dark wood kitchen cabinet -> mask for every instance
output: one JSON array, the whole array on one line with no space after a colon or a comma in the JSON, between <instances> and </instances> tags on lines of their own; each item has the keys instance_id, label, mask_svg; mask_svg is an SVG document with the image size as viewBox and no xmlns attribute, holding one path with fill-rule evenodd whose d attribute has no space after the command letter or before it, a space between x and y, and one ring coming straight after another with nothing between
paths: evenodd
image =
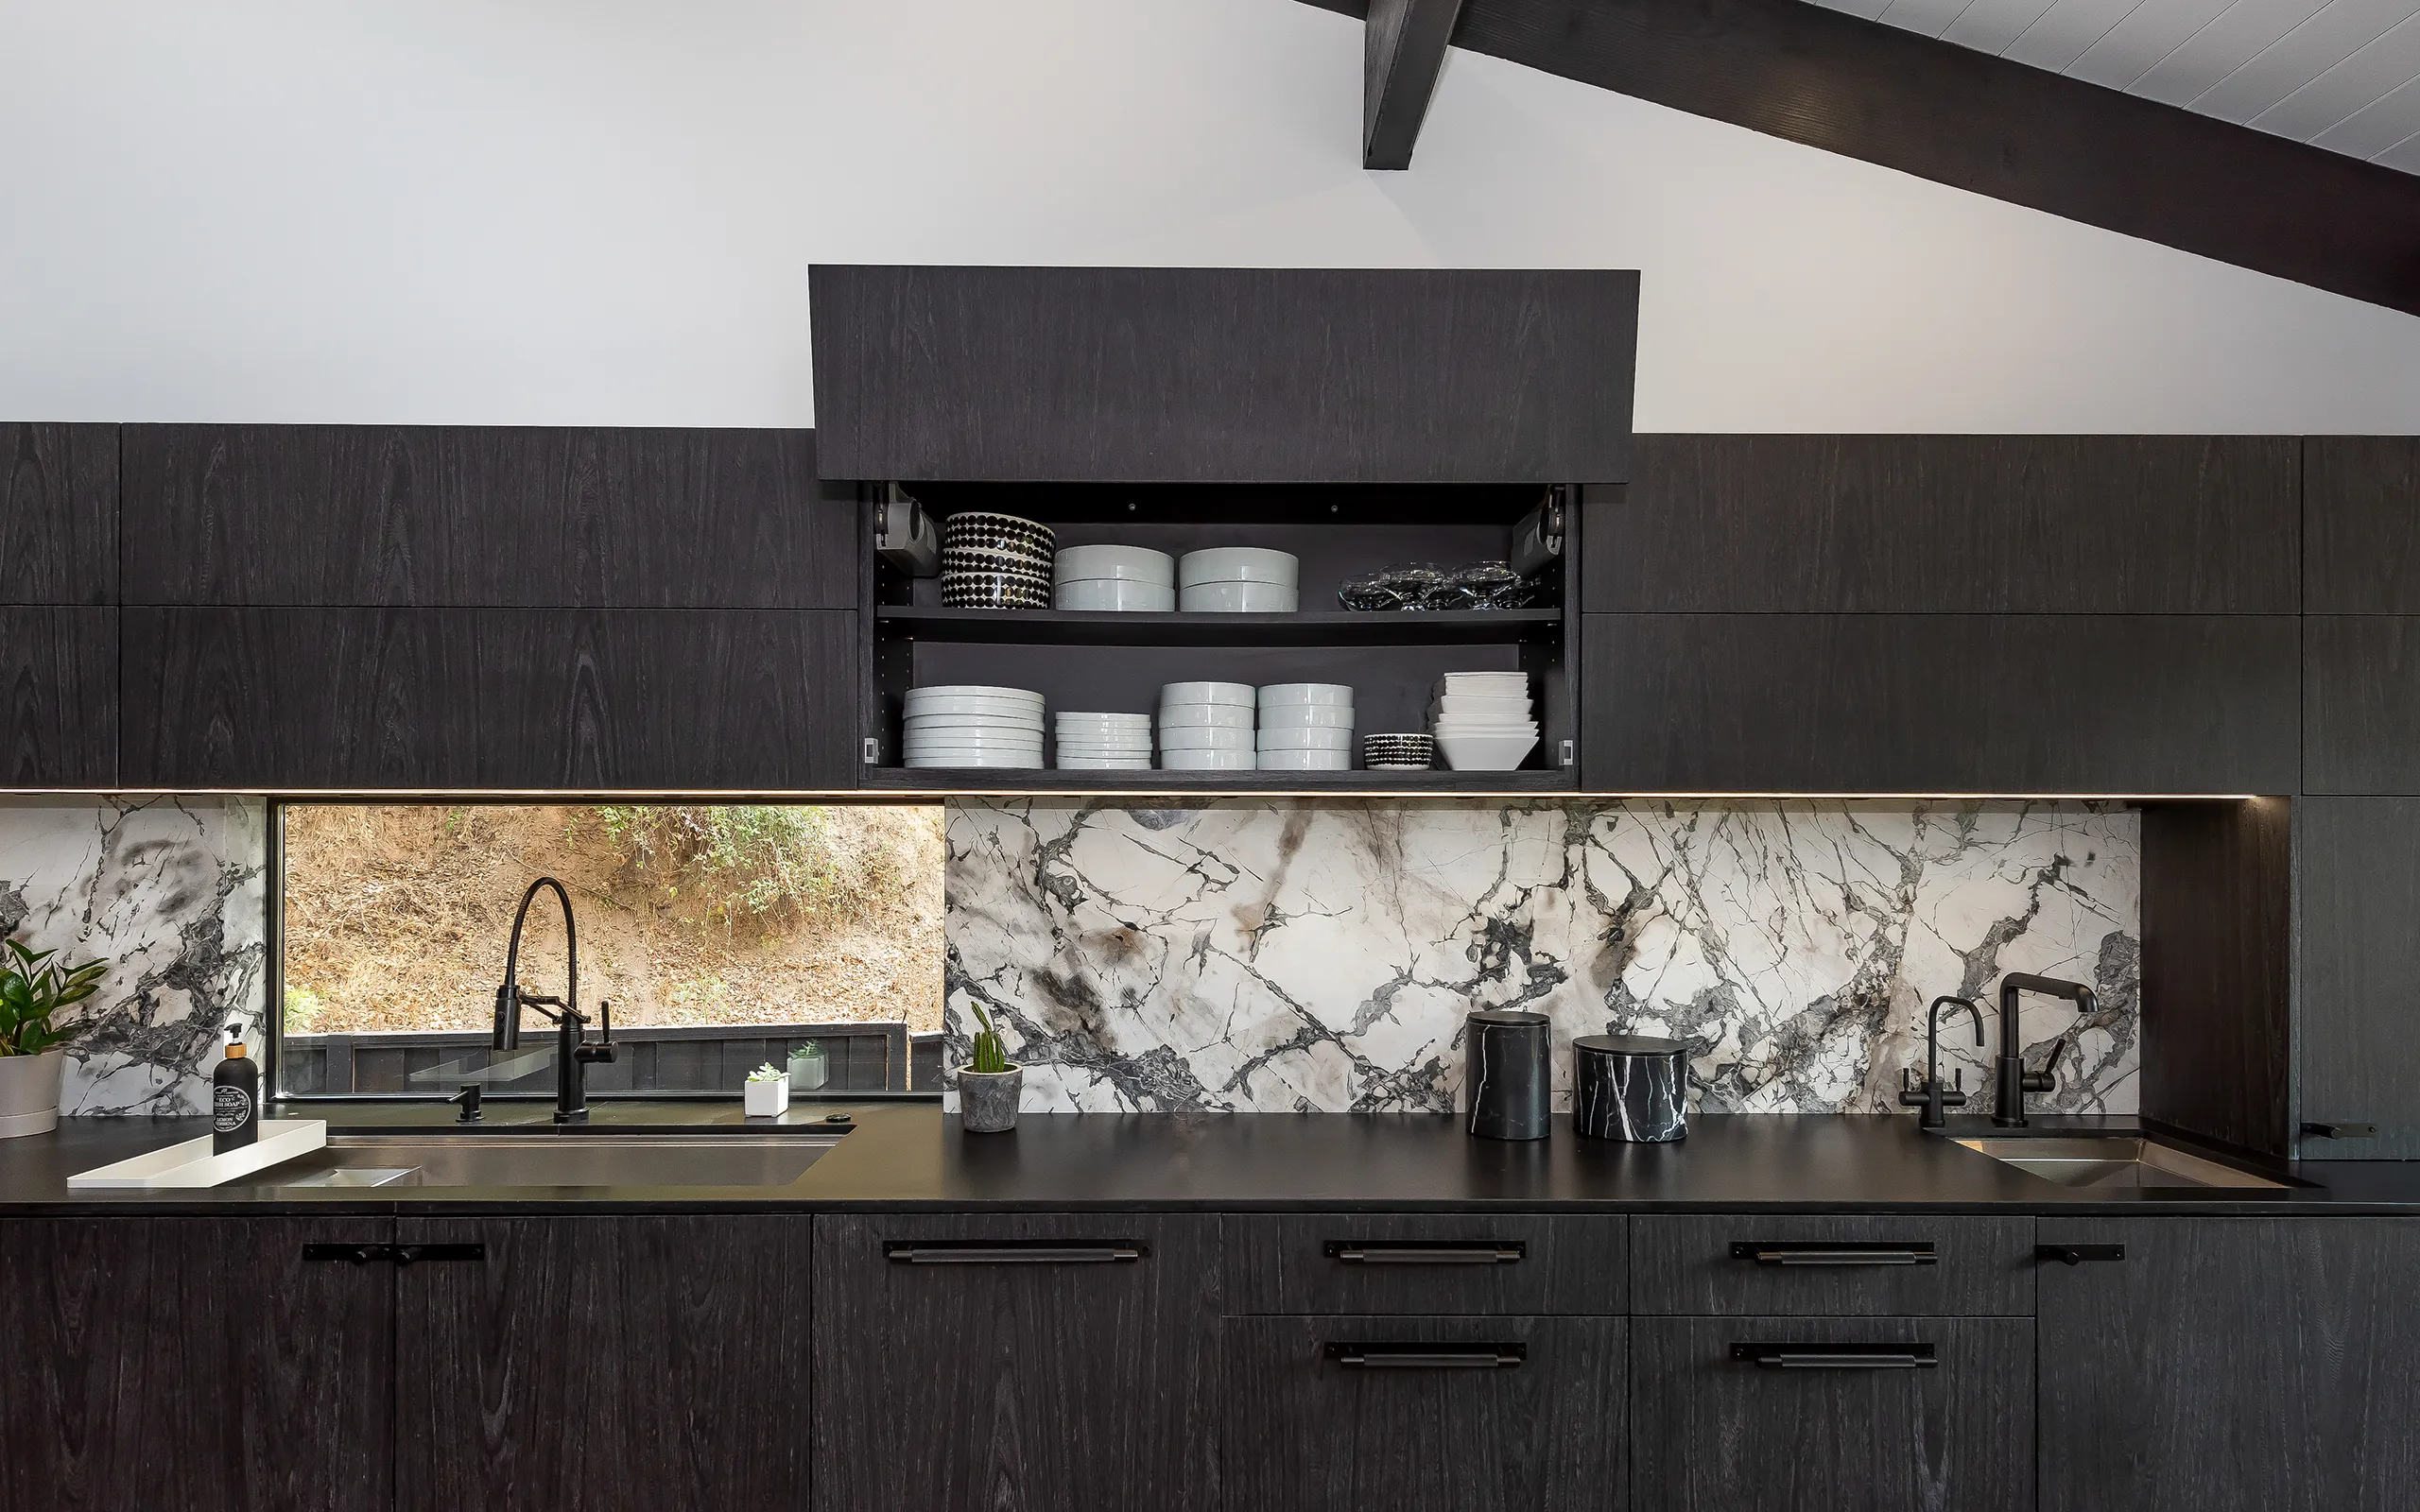
<instances>
[{"instance_id":1,"label":"dark wood kitchen cabinet","mask_svg":"<svg viewBox=\"0 0 2420 1512\"><path fill-rule=\"evenodd\" d=\"M18 423L0 423L0 606L109 606L118 601L119 426L112 424Z\"/></svg>"},{"instance_id":2,"label":"dark wood kitchen cabinet","mask_svg":"<svg viewBox=\"0 0 2420 1512\"><path fill-rule=\"evenodd\" d=\"M2300 990L2296 1007L2295 1061L2300 1119L2307 1124L2372 1125L2376 1132L2358 1138L2302 1137L2298 1153L2308 1159L2420 1160L2420 1022L2411 996L2420 969L2420 798L2308 798L2295 804Z\"/></svg>"},{"instance_id":3,"label":"dark wood kitchen cabinet","mask_svg":"<svg viewBox=\"0 0 2420 1512\"><path fill-rule=\"evenodd\" d=\"M2302 560L2308 613L2420 614L2420 437L2312 437L2304 441L2304 491L2307 547Z\"/></svg>"},{"instance_id":4,"label":"dark wood kitchen cabinet","mask_svg":"<svg viewBox=\"0 0 2420 1512\"><path fill-rule=\"evenodd\" d=\"M1627 1321L1618 1317L1271 1316L1230 1319L1226 1326L1224 1423L1227 1505L1267 1512L1523 1512L1548 1507L1578 1512L1616 1512L1628 1504L1623 1383Z\"/></svg>"},{"instance_id":5,"label":"dark wood kitchen cabinet","mask_svg":"<svg viewBox=\"0 0 2420 1512\"><path fill-rule=\"evenodd\" d=\"M1219 1219L1100 1212L1081 1215L829 1216L816 1219L814 1433L819 1506L886 1512L1219 1512Z\"/></svg>"},{"instance_id":6,"label":"dark wood kitchen cabinet","mask_svg":"<svg viewBox=\"0 0 2420 1512\"><path fill-rule=\"evenodd\" d=\"M2312 615L2303 621L2305 681L2303 730L2305 793L2323 795L2420 795L2420 616Z\"/></svg>"},{"instance_id":7,"label":"dark wood kitchen cabinet","mask_svg":"<svg viewBox=\"0 0 2420 1512\"><path fill-rule=\"evenodd\" d=\"M1619 271L823 266L810 269L815 388L824 472L833 477L896 480L1347 483L1619 482L1628 475L1638 274Z\"/></svg>"},{"instance_id":8,"label":"dark wood kitchen cabinet","mask_svg":"<svg viewBox=\"0 0 2420 1512\"><path fill-rule=\"evenodd\" d=\"M110 1217L0 1220L0 1333L9 1359L0 1373L0 1506L49 1512L389 1512L394 1507L390 1426L395 1333L389 1266L305 1259L305 1245L383 1245L392 1226L385 1219Z\"/></svg>"},{"instance_id":9,"label":"dark wood kitchen cabinet","mask_svg":"<svg viewBox=\"0 0 2420 1512\"><path fill-rule=\"evenodd\" d=\"M713 1215L400 1220L399 1246L480 1246L479 1259L426 1259L395 1267L395 1506L413 1512L462 1507L578 1507L583 1512L657 1512L673 1507L804 1509L809 1496L803 1364L808 1336L806 1287L811 1218Z\"/></svg>"},{"instance_id":10,"label":"dark wood kitchen cabinet","mask_svg":"<svg viewBox=\"0 0 2420 1512\"><path fill-rule=\"evenodd\" d=\"M2386 1512L2410 1506L2420 1461L2420 1301L2411 1281L2420 1271L2420 1219L2346 1218L2160 1218L2041 1220L2039 1237L2046 1246L2121 1246L2123 1258L2043 1265L2039 1297L2039 1452L2041 1512Z\"/></svg>"},{"instance_id":11,"label":"dark wood kitchen cabinet","mask_svg":"<svg viewBox=\"0 0 2420 1512\"><path fill-rule=\"evenodd\" d=\"M117 785L119 720L118 611L106 608L0 608L0 788L108 788Z\"/></svg>"}]
</instances>

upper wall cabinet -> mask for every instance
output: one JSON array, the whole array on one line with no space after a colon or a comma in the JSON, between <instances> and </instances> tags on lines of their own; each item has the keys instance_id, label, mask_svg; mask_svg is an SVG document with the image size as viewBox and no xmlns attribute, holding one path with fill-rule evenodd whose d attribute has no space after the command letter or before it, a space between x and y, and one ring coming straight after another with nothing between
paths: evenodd
<instances>
[{"instance_id":1,"label":"upper wall cabinet","mask_svg":"<svg viewBox=\"0 0 2420 1512\"><path fill-rule=\"evenodd\" d=\"M2273 437L1639 436L1628 488L1591 491L1585 582L1589 609L1652 611L2016 612L2032 613L2294 612L2298 607L2297 439Z\"/></svg>"},{"instance_id":2,"label":"upper wall cabinet","mask_svg":"<svg viewBox=\"0 0 2420 1512\"><path fill-rule=\"evenodd\" d=\"M139 425L125 428L125 579L129 604L705 609L857 607L857 513L851 491L828 498L819 484L813 431L223 425Z\"/></svg>"},{"instance_id":3,"label":"upper wall cabinet","mask_svg":"<svg viewBox=\"0 0 2420 1512\"><path fill-rule=\"evenodd\" d=\"M2308 610L2314 612L2420 614L2420 437L2314 438L2305 443L2305 490L2308 549L2303 560Z\"/></svg>"},{"instance_id":4,"label":"upper wall cabinet","mask_svg":"<svg viewBox=\"0 0 2420 1512\"><path fill-rule=\"evenodd\" d=\"M1619 482L1628 476L1638 275L1620 271L1340 270L823 266L811 269L815 394L827 476L876 480L1380 483Z\"/></svg>"},{"instance_id":5,"label":"upper wall cabinet","mask_svg":"<svg viewBox=\"0 0 2420 1512\"><path fill-rule=\"evenodd\" d=\"M116 602L117 576L119 429L116 425L0 423L0 605L99 607Z\"/></svg>"}]
</instances>

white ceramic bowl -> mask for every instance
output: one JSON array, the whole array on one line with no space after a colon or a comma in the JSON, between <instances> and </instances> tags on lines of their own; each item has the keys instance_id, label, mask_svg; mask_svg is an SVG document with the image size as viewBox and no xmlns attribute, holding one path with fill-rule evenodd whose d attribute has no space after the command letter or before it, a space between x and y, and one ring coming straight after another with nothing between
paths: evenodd
<instances>
[{"instance_id":1,"label":"white ceramic bowl","mask_svg":"<svg viewBox=\"0 0 2420 1512\"><path fill-rule=\"evenodd\" d=\"M1136 546L1104 544L1062 547L1053 558L1053 578L1062 584L1080 580L1120 580L1173 588L1177 582L1175 559L1167 553Z\"/></svg>"},{"instance_id":2,"label":"white ceramic bowl","mask_svg":"<svg viewBox=\"0 0 2420 1512\"><path fill-rule=\"evenodd\" d=\"M1153 738L1146 732L1138 736L1094 736L1060 735L1056 741L1057 747L1063 751L1076 751L1094 754L1113 754L1132 750L1150 750Z\"/></svg>"},{"instance_id":3,"label":"white ceramic bowl","mask_svg":"<svg viewBox=\"0 0 2420 1512\"><path fill-rule=\"evenodd\" d=\"M1279 707L1308 705L1352 708L1354 700L1354 689L1349 685L1303 682L1265 685L1256 690L1256 705L1264 711Z\"/></svg>"},{"instance_id":4,"label":"white ceramic bowl","mask_svg":"<svg viewBox=\"0 0 2420 1512\"><path fill-rule=\"evenodd\" d=\"M1520 718L1527 718L1532 708L1532 701L1527 697L1505 697L1450 694L1435 698L1434 705L1442 713Z\"/></svg>"},{"instance_id":5,"label":"white ceramic bowl","mask_svg":"<svg viewBox=\"0 0 2420 1512\"><path fill-rule=\"evenodd\" d=\"M1164 751L1161 761L1161 770L1224 770L1246 771L1255 769L1256 753L1248 747L1240 750L1201 749Z\"/></svg>"},{"instance_id":6,"label":"white ceramic bowl","mask_svg":"<svg viewBox=\"0 0 2420 1512\"><path fill-rule=\"evenodd\" d=\"M905 696L905 702L911 707L929 701L963 697L975 697L1005 700L1029 705L1039 710L1044 702L1043 695L1037 692L1009 687L987 685L931 685L909 689Z\"/></svg>"},{"instance_id":7,"label":"white ceramic bowl","mask_svg":"<svg viewBox=\"0 0 2420 1512\"><path fill-rule=\"evenodd\" d=\"M1253 711L1249 707L1227 704L1165 704L1159 713L1159 727L1163 729L1199 727L1216 727L1250 730L1254 725Z\"/></svg>"},{"instance_id":8,"label":"white ceramic bowl","mask_svg":"<svg viewBox=\"0 0 2420 1512\"><path fill-rule=\"evenodd\" d=\"M970 746L1035 745L1043 740L1043 731L1037 727L925 726L908 726L904 731L904 739L909 746L945 744Z\"/></svg>"},{"instance_id":9,"label":"white ceramic bowl","mask_svg":"<svg viewBox=\"0 0 2420 1512\"><path fill-rule=\"evenodd\" d=\"M1299 560L1291 554L1268 548L1222 547L1198 550L1184 554L1177 562L1176 582L1180 589L1215 581L1252 582L1299 588Z\"/></svg>"},{"instance_id":10,"label":"white ceramic bowl","mask_svg":"<svg viewBox=\"0 0 2420 1512\"><path fill-rule=\"evenodd\" d=\"M1042 763L1037 753L1029 759L985 755L965 756L950 754L912 755L906 758L904 765L910 768L959 768L1042 769Z\"/></svg>"},{"instance_id":11,"label":"white ceramic bowl","mask_svg":"<svg viewBox=\"0 0 2420 1512\"><path fill-rule=\"evenodd\" d=\"M1056 763L1057 769L1068 770L1115 771L1118 770L1148 771L1152 769L1150 758L1147 754L1140 757L1103 758L1063 755Z\"/></svg>"},{"instance_id":12,"label":"white ceramic bowl","mask_svg":"<svg viewBox=\"0 0 2420 1512\"><path fill-rule=\"evenodd\" d=\"M1040 731L1041 716L1032 711L1000 712L929 712L919 710L906 714L903 719L909 730L959 727L973 729L1022 729Z\"/></svg>"},{"instance_id":13,"label":"white ceramic bowl","mask_svg":"<svg viewBox=\"0 0 2420 1512\"><path fill-rule=\"evenodd\" d=\"M1263 708L1258 713L1259 727L1264 730L1315 728L1352 729L1355 721L1354 710L1349 706L1296 704Z\"/></svg>"},{"instance_id":14,"label":"white ceramic bowl","mask_svg":"<svg viewBox=\"0 0 2420 1512\"><path fill-rule=\"evenodd\" d=\"M1059 582L1054 592L1054 607L1062 610L1109 612L1173 612L1177 605L1176 591L1168 585L1108 579L1088 579Z\"/></svg>"},{"instance_id":15,"label":"white ceramic bowl","mask_svg":"<svg viewBox=\"0 0 2420 1512\"><path fill-rule=\"evenodd\" d=\"M1165 751L1211 749L1250 750L1254 747L1254 735L1252 730L1207 727L1176 727L1162 729L1159 737L1160 747Z\"/></svg>"},{"instance_id":16,"label":"white ceramic bowl","mask_svg":"<svg viewBox=\"0 0 2420 1512\"><path fill-rule=\"evenodd\" d=\"M1291 585L1259 582L1219 580L1187 585L1179 590L1177 607L1181 612L1270 613L1291 613L1299 611L1299 592Z\"/></svg>"},{"instance_id":17,"label":"white ceramic bowl","mask_svg":"<svg viewBox=\"0 0 2420 1512\"><path fill-rule=\"evenodd\" d=\"M1455 733L1441 730L1437 734L1437 744L1449 768L1459 771L1513 771L1537 743L1536 733L1509 735Z\"/></svg>"},{"instance_id":18,"label":"white ceramic bowl","mask_svg":"<svg viewBox=\"0 0 2420 1512\"><path fill-rule=\"evenodd\" d=\"M1276 749L1258 752L1256 765L1259 770L1351 770L1350 752L1339 750L1296 750Z\"/></svg>"},{"instance_id":19,"label":"white ceramic bowl","mask_svg":"<svg viewBox=\"0 0 2420 1512\"><path fill-rule=\"evenodd\" d=\"M1518 672L1481 672L1478 673L1447 673L1443 675L1436 689L1442 694L1472 695L1487 696L1530 696L1529 675Z\"/></svg>"},{"instance_id":20,"label":"white ceramic bowl","mask_svg":"<svg viewBox=\"0 0 2420 1512\"><path fill-rule=\"evenodd\" d=\"M1187 681L1162 685L1159 702L1164 708L1172 704L1209 704L1238 705L1250 711L1255 704L1255 689L1250 684L1211 681Z\"/></svg>"},{"instance_id":21,"label":"white ceramic bowl","mask_svg":"<svg viewBox=\"0 0 2420 1512\"><path fill-rule=\"evenodd\" d=\"M965 745L950 743L931 743L906 745L903 754L911 761L949 758L962 758L1004 761L1018 765L1040 765L1043 748L1039 743L1020 746L1001 744L982 745Z\"/></svg>"},{"instance_id":22,"label":"white ceramic bowl","mask_svg":"<svg viewBox=\"0 0 2420 1512\"><path fill-rule=\"evenodd\" d=\"M1354 732L1349 729L1310 728L1295 729L1264 729L1257 732L1257 747L1264 751L1293 749L1351 751Z\"/></svg>"}]
</instances>

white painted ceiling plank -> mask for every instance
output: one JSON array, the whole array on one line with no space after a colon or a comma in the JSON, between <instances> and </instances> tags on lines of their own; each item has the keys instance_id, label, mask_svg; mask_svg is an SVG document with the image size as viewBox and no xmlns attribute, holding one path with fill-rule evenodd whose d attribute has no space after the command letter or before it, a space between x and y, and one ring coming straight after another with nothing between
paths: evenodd
<instances>
[{"instance_id":1,"label":"white painted ceiling plank","mask_svg":"<svg viewBox=\"0 0 2420 1512\"><path fill-rule=\"evenodd\" d=\"M1996 54L2001 53L2049 8L2053 0L1977 0L1942 33L1944 40Z\"/></svg>"},{"instance_id":2,"label":"white painted ceiling plank","mask_svg":"<svg viewBox=\"0 0 2420 1512\"><path fill-rule=\"evenodd\" d=\"M2363 158L2376 158L2420 132L2420 78L2414 78L2362 109L2337 126L2312 139L2315 146Z\"/></svg>"},{"instance_id":3,"label":"white painted ceiling plank","mask_svg":"<svg viewBox=\"0 0 2420 1512\"><path fill-rule=\"evenodd\" d=\"M2002 53L2005 58L2055 72L2065 72L2082 54L2139 6L2140 0L2055 0L2054 4Z\"/></svg>"},{"instance_id":4,"label":"white painted ceiling plank","mask_svg":"<svg viewBox=\"0 0 2420 1512\"><path fill-rule=\"evenodd\" d=\"M2072 77L2123 91L2226 12L2234 0L2144 0L2142 4L2086 50L2066 71Z\"/></svg>"},{"instance_id":5,"label":"white painted ceiling plank","mask_svg":"<svg viewBox=\"0 0 2420 1512\"><path fill-rule=\"evenodd\" d=\"M2191 100L2188 106L2197 112L2245 125L2389 30L2411 12L2411 0L2332 0L2321 10L2223 79Z\"/></svg>"},{"instance_id":6,"label":"white painted ceiling plank","mask_svg":"<svg viewBox=\"0 0 2420 1512\"><path fill-rule=\"evenodd\" d=\"M2374 163L2406 172L2420 174L2420 133L2416 133L2405 141L2372 159Z\"/></svg>"},{"instance_id":7,"label":"white painted ceiling plank","mask_svg":"<svg viewBox=\"0 0 2420 1512\"><path fill-rule=\"evenodd\" d=\"M1878 19L1889 25L1937 38L1966 9L1973 0L1892 0Z\"/></svg>"},{"instance_id":8,"label":"white painted ceiling plank","mask_svg":"<svg viewBox=\"0 0 2420 1512\"><path fill-rule=\"evenodd\" d=\"M1826 8L1852 14L1870 20L1879 19L1881 12L1890 5L1890 0L1814 0L1814 2Z\"/></svg>"},{"instance_id":9,"label":"white painted ceiling plank","mask_svg":"<svg viewBox=\"0 0 2420 1512\"><path fill-rule=\"evenodd\" d=\"M2316 138L2420 76L2420 15L2411 15L2252 120L2254 127L2306 141Z\"/></svg>"},{"instance_id":10,"label":"white painted ceiling plank","mask_svg":"<svg viewBox=\"0 0 2420 1512\"><path fill-rule=\"evenodd\" d=\"M2237 0L2225 12L2129 86L2129 92L2181 107L2220 81L2319 10L2325 0Z\"/></svg>"}]
</instances>

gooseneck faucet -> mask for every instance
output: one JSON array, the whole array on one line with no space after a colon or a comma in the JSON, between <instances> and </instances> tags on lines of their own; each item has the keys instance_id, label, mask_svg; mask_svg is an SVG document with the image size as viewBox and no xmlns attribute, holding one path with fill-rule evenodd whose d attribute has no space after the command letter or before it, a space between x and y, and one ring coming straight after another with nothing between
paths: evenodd
<instances>
[{"instance_id":1,"label":"gooseneck faucet","mask_svg":"<svg viewBox=\"0 0 2420 1512\"><path fill-rule=\"evenodd\" d=\"M587 1020L577 1007L577 938L573 905L564 885L555 879L542 876L530 885L519 905L510 935L505 978L496 991L493 1048L499 1053L518 1048L522 1008L533 1008L557 1026L557 1091L554 1119L558 1124L584 1122L588 1115L584 1080L586 1065L614 1062L617 1053L611 1038L610 1002L599 1003L602 1030L600 1042L592 1045L583 1041ZM562 903L565 923L567 962L566 995L562 998L524 991L517 982L518 953L528 910L541 889L551 889Z\"/></svg>"},{"instance_id":2,"label":"gooseneck faucet","mask_svg":"<svg viewBox=\"0 0 2420 1512\"><path fill-rule=\"evenodd\" d=\"M1973 1023L1976 1046L1981 1046L1986 1039L1979 1008L1972 1000L1946 994L1933 1000L1928 1012L1927 1078L1920 1087L1909 1085L1909 1070L1903 1069L1902 1105L1921 1108L1919 1129L1930 1133L1946 1128L1945 1109L1964 1106L1968 1098L1962 1088L1962 1069L1957 1072L1956 1087L1945 1090L1939 1076L1939 1038L1942 1008L1946 1005L1965 1010Z\"/></svg>"},{"instance_id":3,"label":"gooseneck faucet","mask_svg":"<svg viewBox=\"0 0 2420 1512\"><path fill-rule=\"evenodd\" d=\"M2073 1029L2054 1045L2040 1074L2026 1071L2018 1038L2018 1000L2027 991L2071 1000L2081 1019L2095 1014L2098 1003L2091 988L2082 984L2026 973L2010 973L2002 978L1999 990L1999 1052L1996 1060L1996 1083L1993 1123L1999 1127L2028 1127L2024 1106L2025 1094L2055 1091L2055 1067L2075 1037Z\"/></svg>"}]
</instances>

